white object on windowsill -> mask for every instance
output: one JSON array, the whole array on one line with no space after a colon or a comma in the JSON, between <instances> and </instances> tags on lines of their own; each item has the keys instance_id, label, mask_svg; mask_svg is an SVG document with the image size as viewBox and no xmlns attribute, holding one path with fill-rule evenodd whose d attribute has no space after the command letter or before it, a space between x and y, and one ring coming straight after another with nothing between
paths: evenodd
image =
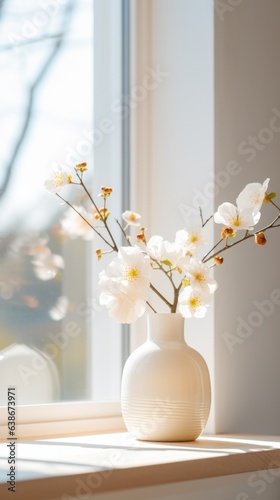
<instances>
[{"instance_id":1,"label":"white object on windowsill","mask_svg":"<svg viewBox=\"0 0 280 500\"><path fill-rule=\"evenodd\" d=\"M0 405L7 405L7 391L8 387L16 387L16 404L35 404L55 402L59 400L60 388L59 377L57 369L51 358L42 352L23 344L13 344L0 351Z\"/></svg>"}]
</instances>

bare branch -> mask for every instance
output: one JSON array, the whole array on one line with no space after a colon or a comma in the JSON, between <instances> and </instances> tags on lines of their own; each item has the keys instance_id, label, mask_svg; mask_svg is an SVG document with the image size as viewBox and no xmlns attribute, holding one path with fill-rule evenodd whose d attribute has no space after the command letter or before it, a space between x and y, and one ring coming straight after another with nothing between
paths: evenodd
<instances>
[{"instance_id":1,"label":"bare branch","mask_svg":"<svg viewBox=\"0 0 280 500\"><path fill-rule=\"evenodd\" d=\"M23 40L19 42L15 42L11 44L3 45L0 46L0 52L8 51L17 49L21 47L33 44L44 42L50 40L54 40L60 39L64 37L63 32L55 34L47 35L45 35L37 38L27 39Z\"/></svg>"},{"instance_id":2,"label":"bare branch","mask_svg":"<svg viewBox=\"0 0 280 500\"><path fill-rule=\"evenodd\" d=\"M3 8L5 1L6 0L0 0L0 19L2 16Z\"/></svg>"},{"instance_id":3,"label":"bare branch","mask_svg":"<svg viewBox=\"0 0 280 500\"><path fill-rule=\"evenodd\" d=\"M64 27L64 31L56 41L51 51L34 81L29 90L29 94L27 102L26 113L24 121L20 132L15 144L13 152L8 163L4 180L0 189L0 199L2 198L9 184L14 166L30 125L33 111L34 110L35 94L54 60L58 54L63 42L70 20L71 15L76 1L72 0L67 4L63 18L62 23Z\"/></svg>"}]
</instances>

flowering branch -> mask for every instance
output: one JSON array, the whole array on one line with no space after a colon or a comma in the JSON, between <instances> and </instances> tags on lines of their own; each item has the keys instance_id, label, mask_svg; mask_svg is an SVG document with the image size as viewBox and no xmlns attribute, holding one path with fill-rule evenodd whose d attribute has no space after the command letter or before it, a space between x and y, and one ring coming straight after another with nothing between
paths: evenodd
<instances>
[{"instance_id":1,"label":"flowering branch","mask_svg":"<svg viewBox=\"0 0 280 500\"><path fill-rule=\"evenodd\" d=\"M229 245L228 243L224 244L226 245L218 251L214 253L208 257L208 255L223 241L222 237L217 244L210 250L202 260L205 263L221 253L238 244L244 241L253 237L257 240L258 240L258 235L263 235L266 231L275 227L279 227L280 226L275 224L280 218L280 209L271 199L270 201L279 211L279 213L270 224L255 232L251 233L247 230L244 236L238 240ZM263 243L261 244L266 244L266 240L262 239ZM256 241L259 245L258 241Z\"/></svg>"},{"instance_id":2,"label":"flowering branch","mask_svg":"<svg viewBox=\"0 0 280 500\"><path fill-rule=\"evenodd\" d=\"M118 247L109 228L106 220L106 216L104 217L101 211L96 204L90 193L84 183L82 178L82 174L85 170L86 169L86 165L82 164L76 166L76 173L80 181L81 185L95 209L97 213L102 221L107 232L111 239L112 243L112 244L107 243L112 249L114 251L118 251ZM102 208L106 209L105 204L106 197L104 195L104 207ZM78 171L81 171L81 174L79 175ZM102 238L106 243L106 241L102 236Z\"/></svg>"},{"instance_id":3,"label":"flowering branch","mask_svg":"<svg viewBox=\"0 0 280 500\"><path fill-rule=\"evenodd\" d=\"M141 226L141 216L135 212L127 211L122 214L125 226L115 219L116 224L125 239L125 246L118 247L108 222L110 213L105 204L113 189L105 186L101 187L101 192L98 196L103 197L103 207L99 208L83 181L83 174L88 169L85 162L74 167L79 183L72 182L72 175L67 174L64 167L57 165L44 186L64 201L93 233L97 234L110 250L97 249L96 254L99 261L103 255L112 252L118 255L99 275L100 303L106 306L110 315L116 320L123 323L130 323L144 314L147 305L153 312L156 312L149 299L150 289L173 314L178 311L185 317L204 317L214 292L217 288L217 282L211 277L211 267L222 264L224 259L220 254L246 240L255 237L256 244L262 245L266 244L265 232L274 227L279 227L280 209L273 200L275 193L267 194L268 178L263 184L255 183L248 184L236 199L236 206L227 202L219 206L216 212L204 221L201 208L199 208L201 227L189 227L177 231L173 243L165 240L160 236L153 236L147 241L145 228ZM83 207L76 207L63 198L58 192L65 184L80 184L92 205L94 210L93 214L83 211ZM220 238L200 260L196 255L199 249L208 243L205 227L212 218L216 224L223 224ZM261 216L260 210L263 202L270 202L279 212L272 222L258 231L253 231ZM173 297L170 301L152 282L152 271L158 271L164 274L172 288ZM138 228L139 232L136 236L137 244L132 244L132 238L127 232L130 227ZM68 227L73 235L73 220L69 223L67 219L62 221L64 229ZM108 237L104 236L96 227L96 220L101 221L104 230ZM230 239L235 237L239 230L246 231L242 237L230 244ZM80 237L83 233L81 228L76 226L76 232ZM213 261L213 265L208 267L208 261ZM224 240L224 246L219 248Z\"/></svg>"}]
</instances>

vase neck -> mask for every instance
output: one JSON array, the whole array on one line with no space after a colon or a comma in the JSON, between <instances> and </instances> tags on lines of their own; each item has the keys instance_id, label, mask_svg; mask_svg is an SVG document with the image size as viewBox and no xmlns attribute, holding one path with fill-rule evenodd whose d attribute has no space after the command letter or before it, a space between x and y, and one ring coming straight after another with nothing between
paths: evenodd
<instances>
[{"instance_id":1,"label":"vase neck","mask_svg":"<svg viewBox=\"0 0 280 500\"><path fill-rule=\"evenodd\" d=\"M157 343L164 341L180 342L184 342L184 318L178 313L157 313L153 314L148 314L148 339L153 341Z\"/></svg>"}]
</instances>

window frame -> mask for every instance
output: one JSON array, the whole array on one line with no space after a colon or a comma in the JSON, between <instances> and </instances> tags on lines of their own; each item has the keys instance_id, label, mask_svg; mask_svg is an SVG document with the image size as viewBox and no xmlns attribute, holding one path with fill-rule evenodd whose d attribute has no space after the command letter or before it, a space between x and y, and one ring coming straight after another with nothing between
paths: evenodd
<instances>
[{"instance_id":1,"label":"window frame","mask_svg":"<svg viewBox=\"0 0 280 500\"><path fill-rule=\"evenodd\" d=\"M106 134L110 133L104 122L102 128L99 111L102 115L102 119L107 120L106 105L111 107L112 97L129 96L129 85L130 79L129 68L130 4L129 0L94 0L94 58L97 68L99 63L104 66L101 72L96 71L94 75L94 102L98 111L94 110L94 132L103 133L105 148L99 146L97 133L97 142L95 146L94 163L99 166L95 173L95 185L107 183L104 168L117 193L115 205L120 213L126 209L130 201L129 194L130 185L129 142L129 115L127 120L115 119L113 138L109 147L106 143ZM84 401L64 402L17 406L16 413L17 436L21 439L102 432L121 431L125 430L121 412L120 401ZM130 351L129 332L129 325L121 325L121 354L119 362L121 370ZM0 406L0 435L6 436L7 430L7 406ZM116 70L120 74L120 78L113 78ZM99 47L102 47L103 61L101 60ZM114 35L119 40L119 44L115 43ZM113 166L112 157L117 158ZM110 64L104 64L104 59L106 63L110 58ZM121 64L121 72L117 70ZM98 328L98 324L93 327Z\"/></svg>"},{"instance_id":2,"label":"window frame","mask_svg":"<svg viewBox=\"0 0 280 500\"><path fill-rule=\"evenodd\" d=\"M22 439L44 438L53 436L60 437L71 435L89 434L103 432L120 432L126 430L121 416L120 401L109 402L74 401L76 402L35 405L21 405L16 408L16 414L15 418L16 426L15 437ZM0 436L4 436L4 441L7 433L8 412L6 407L0 407Z\"/></svg>"}]
</instances>

